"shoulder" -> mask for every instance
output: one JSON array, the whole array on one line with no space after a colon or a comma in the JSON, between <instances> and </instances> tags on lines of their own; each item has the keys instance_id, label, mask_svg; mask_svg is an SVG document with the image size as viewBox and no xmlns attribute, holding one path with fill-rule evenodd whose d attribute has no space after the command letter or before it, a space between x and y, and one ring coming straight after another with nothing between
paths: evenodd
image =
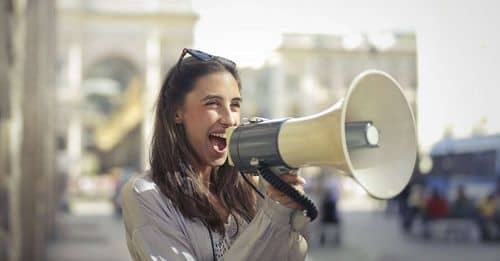
<instances>
[{"instance_id":1,"label":"shoulder","mask_svg":"<svg viewBox=\"0 0 500 261\"><path fill-rule=\"evenodd\" d=\"M156 185L152 179L152 175L150 171L147 171L147 172L137 175L134 176L129 179L123 189L124 192L130 191L132 190L137 192L138 193L149 190L153 190Z\"/></svg>"},{"instance_id":2,"label":"shoulder","mask_svg":"<svg viewBox=\"0 0 500 261\"><path fill-rule=\"evenodd\" d=\"M155 256L161 259L160 256L170 260L170 256L175 260L179 259L177 250L187 249L181 253L193 253L198 257L198 252L196 239L199 234L205 231L204 227L185 218L169 199L162 193L158 185L153 181L151 173L149 172L132 177L124 186L121 193L122 194L123 220L130 250L143 255L138 260L145 260ZM171 249L176 253L170 253Z\"/></svg>"},{"instance_id":3,"label":"shoulder","mask_svg":"<svg viewBox=\"0 0 500 261\"><path fill-rule=\"evenodd\" d=\"M129 200L136 200L149 197L157 197L162 196L159 189L152 179L152 176L150 172L146 172L146 173L139 175L134 176L128 180L126 184L123 187L121 192L122 198L126 203L128 199Z\"/></svg>"},{"instance_id":4,"label":"shoulder","mask_svg":"<svg viewBox=\"0 0 500 261\"><path fill-rule=\"evenodd\" d=\"M146 173L132 177L124 186L121 192L123 210L124 220L135 224L156 222L163 219L173 217L177 219L181 217L173 204L161 191L152 178L151 172L146 172Z\"/></svg>"}]
</instances>

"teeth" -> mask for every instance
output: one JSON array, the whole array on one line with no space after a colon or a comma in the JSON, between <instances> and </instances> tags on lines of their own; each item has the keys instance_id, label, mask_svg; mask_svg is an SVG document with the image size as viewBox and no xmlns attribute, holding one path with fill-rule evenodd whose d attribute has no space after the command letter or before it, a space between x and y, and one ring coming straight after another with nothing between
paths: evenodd
<instances>
[{"instance_id":1,"label":"teeth","mask_svg":"<svg viewBox=\"0 0 500 261\"><path fill-rule=\"evenodd\" d=\"M210 134L210 135L225 139L226 139L226 134L224 133L214 133Z\"/></svg>"}]
</instances>

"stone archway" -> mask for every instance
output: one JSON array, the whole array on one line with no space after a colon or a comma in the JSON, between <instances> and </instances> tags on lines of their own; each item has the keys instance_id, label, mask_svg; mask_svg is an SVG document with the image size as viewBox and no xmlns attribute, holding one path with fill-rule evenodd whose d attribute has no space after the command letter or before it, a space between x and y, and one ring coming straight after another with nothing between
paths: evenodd
<instances>
[{"instance_id":1,"label":"stone archway","mask_svg":"<svg viewBox=\"0 0 500 261\"><path fill-rule=\"evenodd\" d=\"M135 168L140 167L140 151L133 148L141 148L141 137L138 125L133 123L126 126L122 125L133 115L124 112L140 105L140 91L142 87L139 69L129 59L116 55L112 55L99 59L90 65L84 74L82 87L83 97L83 113L84 131L83 136L84 154L83 173L99 173L115 166ZM130 96L136 97L136 101L131 101Z\"/></svg>"}]
</instances>

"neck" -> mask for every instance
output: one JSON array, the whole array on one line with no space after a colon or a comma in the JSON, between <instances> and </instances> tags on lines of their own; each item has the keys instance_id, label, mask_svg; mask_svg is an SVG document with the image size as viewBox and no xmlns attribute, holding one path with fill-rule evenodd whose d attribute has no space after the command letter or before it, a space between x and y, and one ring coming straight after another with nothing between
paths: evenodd
<instances>
[{"instance_id":1,"label":"neck","mask_svg":"<svg viewBox=\"0 0 500 261\"><path fill-rule=\"evenodd\" d=\"M222 220L223 220L226 224L228 219L229 213L228 211L220 199L217 195L211 193L209 188L210 182L210 177L212 174L213 170L214 170L212 166L207 166L209 167L201 168L200 171L200 177L199 177L203 187L205 190L207 194L208 199L210 203Z\"/></svg>"},{"instance_id":2,"label":"neck","mask_svg":"<svg viewBox=\"0 0 500 261\"><path fill-rule=\"evenodd\" d=\"M212 167L210 166L206 166L208 167L201 168L200 171L200 180L204 188L208 191L209 191L210 176L212 171Z\"/></svg>"}]
</instances>

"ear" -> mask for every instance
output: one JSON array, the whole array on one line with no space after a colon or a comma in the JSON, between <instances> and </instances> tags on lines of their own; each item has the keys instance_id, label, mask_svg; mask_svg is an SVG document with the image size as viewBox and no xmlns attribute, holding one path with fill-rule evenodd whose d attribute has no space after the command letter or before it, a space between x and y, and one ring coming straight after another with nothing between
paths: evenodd
<instances>
[{"instance_id":1,"label":"ear","mask_svg":"<svg viewBox=\"0 0 500 261\"><path fill-rule=\"evenodd\" d=\"M176 124L180 124L183 123L183 119L182 112L179 108L176 112L175 117L175 122Z\"/></svg>"}]
</instances>

